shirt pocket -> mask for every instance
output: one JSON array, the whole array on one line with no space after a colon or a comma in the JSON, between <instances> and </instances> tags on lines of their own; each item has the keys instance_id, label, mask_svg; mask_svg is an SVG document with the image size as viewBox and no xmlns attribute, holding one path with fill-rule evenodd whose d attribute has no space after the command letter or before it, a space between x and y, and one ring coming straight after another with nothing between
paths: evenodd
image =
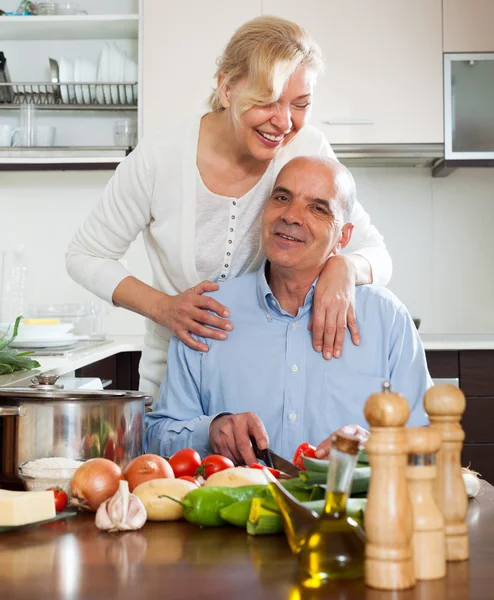
<instances>
[{"instance_id":1,"label":"shirt pocket","mask_svg":"<svg viewBox=\"0 0 494 600\"><path fill-rule=\"evenodd\" d=\"M330 368L325 371L322 395L324 410L333 412L340 426L348 424L358 424L364 427L368 427L364 414L364 406L369 396L382 391L382 384L386 378L352 371L346 369Z\"/></svg>"}]
</instances>

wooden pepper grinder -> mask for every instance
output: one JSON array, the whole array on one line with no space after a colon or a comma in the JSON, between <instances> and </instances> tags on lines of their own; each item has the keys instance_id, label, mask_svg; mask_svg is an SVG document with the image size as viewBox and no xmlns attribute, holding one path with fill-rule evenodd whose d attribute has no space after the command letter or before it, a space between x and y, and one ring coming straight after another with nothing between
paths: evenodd
<instances>
[{"instance_id":1,"label":"wooden pepper grinder","mask_svg":"<svg viewBox=\"0 0 494 600\"><path fill-rule=\"evenodd\" d=\"M445 523L446 545L446 561L461 561L469 558L468 529L466 522L466 517L468 506L468 499L461 471L461 451L465 435L459 422L466 407L465 396L459 388L449 385L437 385L429 389L424 396L424 407L429 416L431 428L439 432L443 441L437 456L437 475L434 490L436 502L442 512Z\"/></svg>"},{"instance_id":2,"label":"wooden pepper grinder","mask_svg":"<svg viewBox=\"0 0 494 600\"><path fill-rule=\"evenodd\" d=\"M413 535L412 540L415 577L419 580L426 580L439 579L445 577L446 571L444 518L434 499L433 484L436 477L436 455L441 445L442 439L438 432L428 427L406 429L408 456L407 476L413 517Z\"/></svg>"},{"instance_id":3,"label":"wooden pepper grinder","mask_svg":"<svg viewBox=\"0 0 494 600\"><path fill-rule=\"evenodd\" d=\"M404 426L409 416L410 410L406 399L399 394L391 392L389 383L384 383L382 393L373 394L367 400L363 411L370 426L370 436L366 447L371 468L371 475L365 519L365 529L367 537L365 568L365 582L368 586L384 590L398 590L413 587L415 582L412 554L412 542L413 524L406 477L407 455L406 436Z\"/></svg>"}]
</instances>

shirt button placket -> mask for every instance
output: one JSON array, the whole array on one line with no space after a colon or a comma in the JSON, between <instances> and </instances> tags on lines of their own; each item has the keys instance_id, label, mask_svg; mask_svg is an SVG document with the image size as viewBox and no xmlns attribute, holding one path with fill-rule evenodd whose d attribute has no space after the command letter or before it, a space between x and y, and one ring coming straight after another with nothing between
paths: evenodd
<instances>
[{"instance_id":1,"label":"shirt button placket","mask_svg":"<svg viewBox=\"0 0 494 600\"><path fill-rule=\"evenodd\" d=\"M223 264L222 268L220 272L220 279L225 280L228 276L231 265L233 250L235 239L235 232L236 226L235 226L237 202L236 200L232 200L230 207L229 224L227 235Z\"/></svg>"}]
</instances>

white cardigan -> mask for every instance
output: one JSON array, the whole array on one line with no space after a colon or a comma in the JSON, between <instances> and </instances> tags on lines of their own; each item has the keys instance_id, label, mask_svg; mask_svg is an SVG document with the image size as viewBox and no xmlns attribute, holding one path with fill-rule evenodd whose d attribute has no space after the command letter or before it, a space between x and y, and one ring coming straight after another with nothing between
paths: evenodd
<instances>
[{"instance_id":1,"label":"white cardigan","mask_svg":"<svg viewBox=\"0 0 494 600\"><path fill-rule=\"evenodd\" d=\"M199 283L195 260L196 157L201 114L189 122L170 131L143 138L137 147L119 166L107 186L100 202L79 229L69 247L66 256L67 270L73 279L101 298L111 303L114 290L125 277L131 275L119 261L141 231L153 274L153 286L168 294L175 295ZM391 260L381 237L360 204L356 203L352 216L355 227L352 240L346 250L364 256L372 265L374 283L386 285L391 275ZM146 319L145 347L140 365L141 389L156 396L166 367L168 343L172 333L166 328ZM309 124L302 129L291 143L281 151L275 161L275 177L284 164L294 157L304 155L335 156L323 134ZM247 271L258 269L263 257L260 252Z\"/></svg>"}]
</instances>

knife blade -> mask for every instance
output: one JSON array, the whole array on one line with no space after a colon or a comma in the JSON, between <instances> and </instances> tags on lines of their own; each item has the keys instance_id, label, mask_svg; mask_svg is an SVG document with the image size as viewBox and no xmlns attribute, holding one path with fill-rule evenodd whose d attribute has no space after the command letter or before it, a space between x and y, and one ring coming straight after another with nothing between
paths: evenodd
<instances>
[{"instance_id":1,"label":"knife blade","mask_svg":"<svg viewBox=\"0 0 494 600\"><path fill-rule=\"evenodd\" d=\"M294 477L297 477L302 470L291 462L278 455L268 448L269 449L263 450L259 449L254 438L250 438L254 452L257 458L265 463L269 467L276 469Z\"/></svg>"}]
</instances>

